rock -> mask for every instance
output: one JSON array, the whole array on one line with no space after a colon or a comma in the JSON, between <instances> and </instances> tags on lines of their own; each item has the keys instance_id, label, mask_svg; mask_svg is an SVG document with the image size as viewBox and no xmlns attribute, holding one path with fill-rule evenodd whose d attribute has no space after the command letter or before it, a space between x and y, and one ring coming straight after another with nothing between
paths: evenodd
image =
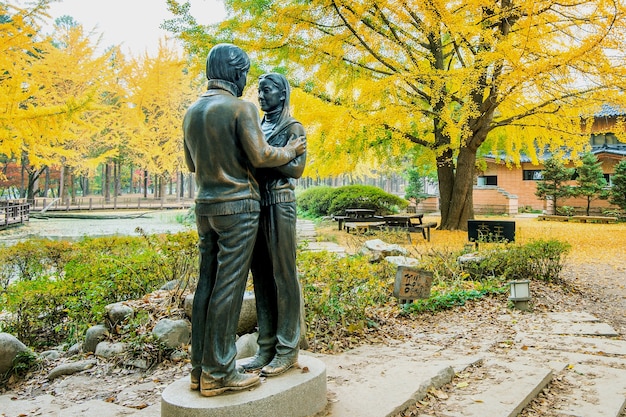
<instances>
[{"instance_id":1,"label":"rock","mask_svg":"<svg viewBox=\"0 0 626 417\"><path fill-rule=\"evenodd\" d=\"M127 348L127 344L120 342L116 343L112 343L107 341L101 341L96 347L95 351L95 355L100 357L107 358L111 358L121 354L125 352Z\"/></svg>"},{"instance_id":2,"label":"rock","mask_svg":"<svg viewBox=\"0 0 626 417\"><path fill-rule=\"evenodd\" d=\"M124 362L124 365L134 367L140 369L144 369L142 370L148 369L149 365L147 360L145 359L138 358L134 359L131 359Z\"/></svg>"},{"instance_id":3,"label":"rock","mask_svg":"<svg viewBox=\"0 0 626 417\"><path fill-rule=\"evenodd\" d=\"M61 352L57 350L48 350L41 353L40 354L40 358L47 360L55 360L61 357Z\"/></svg>"},{"instance_id":4,"label":"rock","mask_svg":"<svg viewBox=\"0 0 626 417\"><path fill-rule=\"evenodd\" d=\"M181 320L161 319L155 326L152 332L154 337L169 348L176 348L189 343L191 334L189 321L185 320Z\"/></svg>"},{"instance_id":5,"label":"rock","mask_svg":"<svg viewBox=\"0 0 626 417\"><path fill-rule=\"evenodd\" d=\"M190 320L192 316L193 303L194 297L194 293L193 293L186 295L185 300L184 298L183 307L186 315Z\"/></svg>"},{"instance_id":6,"label":"rock","mask_svg":"<svg viewBox=\"0 0 626 417\"><path fill-rule=\"evenodd\" d=\"M77 342L79 343L76 343L69 348L65 354L65 356L72 356L81 353L82 348L83 344L81 342Z\"/></svg>"},{"instance_id":7,"label":"rock","mask_svg":"<svg viewBox=\"0 0 626 417\"><path fill-rule=\"evenodd\" d=\"M121 323L134 316L134 310L130 307L120 302L117 303L110 304L105 307L109 321L114 325Z\"/></svg>"},{"instance_id":8,"label":"rock","mask_svg":"<svg viewBox=\"0 0 626 417\"><path fill-rule=\"evenodd\" d=\"M54 368L48 375L48 380L52 380L60 376L66 375L70 375L92 368L98 362L94 359L89 360L85 360L76 362L65 363Z\"/></svg>"},{"instance_id":9,"label":"rock","mask_svg":"<svg viewBox=\"0 0 626 417\"><path fill-rule=\"evenodd\" d=\"M246 292L244 295L240 316L237 329L237 334L241 335L242 334L248 333L254 330L257 324L256 307L256 302L254 292ZM190 294L185 297L184 304L184 309L187 316L191 319L194 294Z\"/></svg>"},{"instance_id":10,"label":"rock","mask_svg":"<svg viewBox=\"0 0 626 417\"><path fill-rule=\"evenodd\" d=\"M418 266L419 262L417 259L409 257L403 256L386 256L388 257L384 257L385 261L389 262L397 266L404 266L413 267Z\"/></svg>"},{"instance_id":11,"label":"rock","mask_svg":"<svg viewBox=\"0 0 626 417\"><path fill-rule=\"evenodd\" d=\"M23 353L27 353L31 352L29 348L11 334L5 333L0 333L0 374L3 374L12 368L16 359Z\"/></svg>"},{"instance_id":12,"label":"rock","mask_svg":"<svg viewBox=\"0 0 626 417\"><path fill-rule=\"evenodd\" d=\"M364 243L364 247L361 249L361 253L365 254L369 253L371 258L370 261L375 262L380 261L386 257L393 256L406 256L408 253L406 249L399 245L395 244L389 244L379 239L375 239L373 240L369 240Z\"/></svg>"},{"instance_id":13,"label":"rock","mask_svg":"<svg viewBox=\"0 0 626 417\"><path fill-rule=\"evenodd\" d=\"M258 334L256 331L255 333L251 333L245 334L239 337L236 342L237 352L236 359L240 359L250 357L254 355L258 351L258 346L257 342Z\"/></svg>"},{"instance_id":14,"label":"rock","mask_svg":"<svg viewBox=\"0 0 626 417\"><path fill-rule=\"evenodd\" d=\"M83 351L87 353L90 352L95 352L97 345L106 338L109 334L107 327L103 325L96 325L89 328L86 333L85 337L85 341L83 345Z\"/></svg>"},{"instance_id":15,"label":"rock","mask_svg":"<svg viewBox=\"0 0 626 417\"><path fill-rule=\"evenodd\" d=\"M170 360L175 363L180 362L188 358L189 357L188 353L184 351L176 350L170 355Z\"/></svg>"},{"instance_id":16,"label":"rock","mask_svg":"<svg viewBox=\"0 0 626 417\"><path fill-rule=\"evenodd\" d=\"M253 292L246 292L244 295L242 306L237 329L237 334L245 334L250 332L254 330L257 324L256 303L255 296Z\"/></svg>"},{"instance_id":17,"label":"rock","mask_svg":"<svg viewBox=\"0 0 626 417\"><path fill-rule=\"evenodd\" d=\"M161 290L173 290L179 288L180 284L180 281L178 280L171 280L166 283L159 288Z\"/></svg>"},{"instance_id":18,"label":"rock","mask_svg":"<svg viewBox=\"0 0 626 417\"><path fill-rule=\"evenodd\" d=\"M457 258L458 263L462 264L475 263L480 263L484 258L485 257L481 256L476 252L472 253L469 253L462 255Z\"/></svg>"}]
</instances>

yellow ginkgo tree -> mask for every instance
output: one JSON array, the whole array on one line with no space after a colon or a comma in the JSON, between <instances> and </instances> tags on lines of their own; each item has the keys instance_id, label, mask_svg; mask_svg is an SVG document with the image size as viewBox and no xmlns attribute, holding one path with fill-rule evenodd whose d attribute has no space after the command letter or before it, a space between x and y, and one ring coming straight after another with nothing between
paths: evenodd
<instances>
[{"instance_id":1,"label":"yellow ginkgo tree","mask_svg":"<svg viewBox=\"0 0 626 417\"><path fill-rule=\"evenodd\" d=\"M504 150L516 162L523 151L537 159L537 148L568 146L581 151L588 137L580 126L604 103L626 107L624 92L626 21L624 1L606 0L461 0L451 1L429 0L308 0L225 0L229 19L212 26L199 26L186 6L175 0L168 0L169 8L178 16L167 24L202 61L213 43L234 42L249 53L254 63L263 70L283 71L294 85L294 113L309 130L310 169L321 175L357 166L353 161L387 154L412 155L410 147L422 147L431 161L414 160L414 164L435 163L439 184L442 229L465 229L473 215L472 190L479 151Z\"/></svg>"},{"instance_id":2,"label":"yellow ginkgo tree","mask_svg":"<svg viewBox=\"0 0 626 417\"><path fill-rule=\"evenodd\" d=\"M190 74L180 52L162 40L155 58L148 55L134 58L129 62L126 74L128 94L125 119L130 130L129 137L129 157L135 165L158 176L161 188L160 195L164 196L163 187L172 176L180 171L184 164L182 145L182 118L187 108L200 92L196 82L197 74Z\"/></svg>"},{"instance_id":3,"label":"yellow ginkgo tree","mask_svg":"<svg viewBox=\"0 0 626 417\"><path fill-rule=\"evenodd\" d=\"M33 199L36 181L47 167L56 167L74 172L85 172L97 165L106 155L107 150L94 155L94 139L101 143L106 140L100 137L110 113L111 95L120 94L111 87L116 84L110 80L114 73L110 68L111 52L101 55L96 54L96 45L83 32L82 27L66 19L55 24L55 38L41 38L38 20L45 16L46 1L33 9L4 9L6 18L0 29L4 47L0 64L5 77L0 82L0 88L9 94L4 95L0 115L2 126L0 136L2 147L0 152L8 157L17 159L28 174L27 199Z\"/></svg>"}]
</instances>

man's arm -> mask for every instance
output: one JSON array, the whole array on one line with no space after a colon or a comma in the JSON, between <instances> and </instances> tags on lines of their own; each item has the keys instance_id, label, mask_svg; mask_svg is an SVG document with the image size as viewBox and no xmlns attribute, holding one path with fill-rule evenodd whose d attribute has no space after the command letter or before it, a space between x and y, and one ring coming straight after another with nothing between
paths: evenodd
<instances>
[{"instance_id":1,"label":"man's arm","mask_svg":"<svg viewBox=\"0 0 626 417\"><path fill-rule=\"evenodd\" d=\"M300 155L292 160L288 163L284 165L274 168L273 169L285 177L297 179L301 177L304 171L306 163L306 151L304 154ZM305 141L305 147L306 145L306 138L304 129L301 124L298 123L297 126L291 134L289 140L291 140L297 137L302 137Z\"/></svg>"},{"instance_id":2,"label":"man's arm","mask_svg":"<svg viewBox=\"0 0 626 417\"><path fill-rule=\"evenodd\" d=\"M184 149L185 161L189 171L193 173L195 173L195 164L191 156L191 154L187 144L185 140L184 143Z\"/></svg>"}]
</instances>

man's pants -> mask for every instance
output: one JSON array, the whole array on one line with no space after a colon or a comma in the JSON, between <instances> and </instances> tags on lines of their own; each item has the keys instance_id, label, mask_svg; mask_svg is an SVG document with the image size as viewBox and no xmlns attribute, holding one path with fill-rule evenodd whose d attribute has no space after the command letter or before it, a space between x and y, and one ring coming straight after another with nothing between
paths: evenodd
<instances>
[{"instance_id":1,"label":"man's pants","mask_svg":"<svg viewBox=\"0 0 626 417\"><path fill-rule=\"evenodd\" d=\"M192 350L191 355L192 371L198 378L201 371L208 373L214 379L221 379L235 373L236 345L236 332L258 227L259 212L212 216L196 216L197 228L199 236L199 249L200 261L199 279L194 298L192 314Z\"/></svg>"}]
</instances>

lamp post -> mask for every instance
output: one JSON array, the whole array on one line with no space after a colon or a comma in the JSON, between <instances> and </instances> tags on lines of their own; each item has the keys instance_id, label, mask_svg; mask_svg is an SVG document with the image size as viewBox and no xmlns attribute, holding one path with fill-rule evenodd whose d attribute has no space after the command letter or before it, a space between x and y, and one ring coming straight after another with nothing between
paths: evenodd
<instances>
[{"instance_id":1,"label":"lamp post","mask_svg":"<svg viewBox=\"0 0 626 417\"><path fill-rule=\"evenodd\" d=\"M513 281L509 282L510 288L510 293L509 300L514 303L514 308L520 310L525 311L529 311L530 291L530 286L529 288L530 281L525 280L523 281Z\"/></svg>"}]
</instances>

